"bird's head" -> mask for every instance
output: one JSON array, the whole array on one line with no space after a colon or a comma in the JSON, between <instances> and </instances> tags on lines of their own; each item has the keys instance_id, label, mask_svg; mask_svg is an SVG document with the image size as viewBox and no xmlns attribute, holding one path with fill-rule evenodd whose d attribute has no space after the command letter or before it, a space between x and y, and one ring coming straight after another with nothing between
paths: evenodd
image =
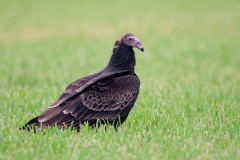
<instances>
[{"instance_id":1,"label":"bird's head","mask_svg":"<svg viewBox=\"0 0 240 160\"><path fill-rule=\"evenodd\" d=\"M144 48L141 43L137 37L130 33L127 33L121 37L120 40L123 44L129 47L135 47L142 51L143 53L144 49Z\"/></svg>"}]
</instances>

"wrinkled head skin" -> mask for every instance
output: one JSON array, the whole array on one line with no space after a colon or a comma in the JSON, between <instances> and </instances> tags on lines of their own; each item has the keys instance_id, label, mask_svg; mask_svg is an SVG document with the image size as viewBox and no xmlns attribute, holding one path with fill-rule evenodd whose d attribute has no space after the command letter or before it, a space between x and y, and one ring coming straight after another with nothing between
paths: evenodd
<instances>
[{"instance_id":1,"label":"wrinkled head skin","mask_svg":"<svg viewBox=\"0 0 240 160\"><path fill-rule=\"evenodd\" d=\"M138 39L137 37L130 33L128 33L124 35L121 39L122 43L129 47L135 47L142 51L143 53L144 49L144 48L141 43Z\"/></svg>"}]
</instances>

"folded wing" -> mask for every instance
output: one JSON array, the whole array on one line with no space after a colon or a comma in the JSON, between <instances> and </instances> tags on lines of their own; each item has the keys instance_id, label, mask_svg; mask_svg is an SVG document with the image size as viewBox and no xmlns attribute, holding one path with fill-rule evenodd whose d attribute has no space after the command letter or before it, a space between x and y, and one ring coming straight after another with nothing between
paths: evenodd
<instances>
[{"instance_id":1,"label":"folded wing","mask_svg":"<svg viewBox=\"0 0 240 160\"><path fill-rule=\"evenodd\" d=\"M50 107L45 111L37 118L40 123L36 126L53 126L55 123L59 126L65 126L67 127L72 126L78 130L81 124L88 122L90 126L95 125L97 120L102 121L106 121L109 123L116 123L117 126L116 121L121 120L121 123L127 118L128 114L132 108L137 98L139 90L140 82L138 78L135 74L127 74L127 75L116 77L111 77L105 78L94 83L82 92L70 98L56 107ZM67 87L65 93L62 94L59 99L69 96L70 92L66 92L71 90L75 91L77 85L72 84ZM78 84L78 81L73 83Z\"/></svg>"}]
</instances>

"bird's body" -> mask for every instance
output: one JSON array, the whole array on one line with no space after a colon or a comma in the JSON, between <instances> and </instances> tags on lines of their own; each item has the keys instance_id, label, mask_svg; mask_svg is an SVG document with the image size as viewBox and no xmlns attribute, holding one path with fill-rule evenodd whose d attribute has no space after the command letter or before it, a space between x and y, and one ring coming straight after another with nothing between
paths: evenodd
<instances>
[{"instance_id":1,"label":"bird's body","mask_svg":"<svg viewBox=\"0 0 240 160\"><path fill-rule=\"evenodd\" d=\"M105 69L100 72L84 77L70 84L65 90L56 102L49 107L39 116L31 120L22 128L27 129L35 128L40 129L56 125L60 127L71 127L79 131L81 126L85 123L89 123L89 126L94 126L98 124L107 123L115 126L116 127L123 123L126 119L136 100L139 92L140 84L140 80L133 70L136 62L135 58L135 54L132 47L136 47L143 51L143 47L137 38L131 34L125 34L122 38L116 41L113 49L113 53L109 62Z\"/></svg>"}]
</instances>

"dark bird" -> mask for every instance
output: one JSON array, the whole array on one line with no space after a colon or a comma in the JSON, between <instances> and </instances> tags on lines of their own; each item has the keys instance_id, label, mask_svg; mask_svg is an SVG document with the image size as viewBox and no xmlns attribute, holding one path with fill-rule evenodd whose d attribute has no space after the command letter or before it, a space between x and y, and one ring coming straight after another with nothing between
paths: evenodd
<instances>
[{"instance_id":1,"label":"dark bird","mask_svg":"<svg viewBox=\"0 0 240 160\"><path fill-rule=\"evenodd\" d=\"M117 127L125 121L129 113L133 107L138 95L140 86L140 81L134 70L136 61L133 46L144 52L144 48L138 38L131 33L127 33L117 40L114 45L112 55L108 64L102 71L82 78L70 84L55 103L50 106L39 116L31 120L24 126L20 129L28 130L35 129L40 130L44 128L55 126L55 125L61 128L70 127L79 131L81 126L88 122L88 126L94 127L99 124L110 124Z\"/></svg>"}]
</instances>

